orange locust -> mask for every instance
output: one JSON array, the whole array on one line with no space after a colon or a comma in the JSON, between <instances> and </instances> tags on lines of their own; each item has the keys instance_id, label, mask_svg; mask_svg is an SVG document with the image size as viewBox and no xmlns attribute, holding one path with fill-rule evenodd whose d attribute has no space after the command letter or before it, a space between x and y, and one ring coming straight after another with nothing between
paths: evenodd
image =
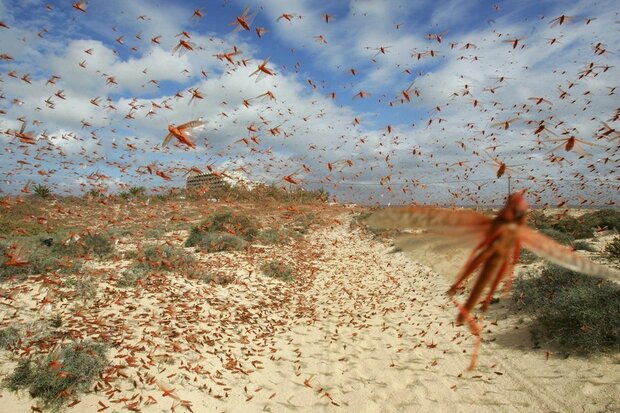
<instances>
[{"instance_id":1,"label":"orange locust","mask_svg":"<svg viewBox=\"0 0 620 413\"><path fill-rule=\"evenodd\" d=\"M196 119L198 120L193 120L178 126L171 124L168 126L169 134L165 138L163 142L163 146L167 146L170 140L174 137L178 139L182 143L192 148L196 148L195 143L190 139L191 130L197 128L204 126L207 123L201 119Z\"/></svg>"},{"instance_id":2,"label":"orange locust","mask_svg":"<svg viewBox=\"0 0 620 413\"><path fill-rule=\"evenodd\" d=\"M258 66L256 70L249 75L250 77L254 75L257 75L256 82L258 82L263 79L266 75L274 76L275 74L272 69L268 68L267 65L269 62L269 58L267 58L259 65Z\"/></svg>"},{"instance_id":3,"label":"orange locust","mask_svg":"<svg viewBox=\"0 0 620 413\"><path fill-rule=\"evenodd\" d=\"M486 311L500 283L505 279L504 294L508 293L511 286L514 267L518 262L523 247L553 263L584 274L619 279L620 272L592 262L527 225L529 206L523 190L509 196L506 204L494 219L479 212L464 210L452 210L421 206L415 206L385 209L376 213L370 217L367 223L370 227L387 229L422 228L446 233L452 236L474 237L480 240L470 255L448 292L451 297L462 289L465 283L480 268L466 303L462 305L454 300L459 309L457 323L467 322L472 333L477 339L469 369L475 369L481 342L481 327L471 314L487 287L488 293L482 304L481 311Z\"/></svg>"},{"instance_id":4,"label":"orange locust","mask_svg":"<svg viewBox=\"0 0 620 413\"><path fill-rule=\"evenodd\" d=\"M234 21L228 25L235 26L234 31L238 31L244 29L251 32L250 24L251 25L256 15L256 11L248 15L249 10L251 5L248 5L244 10L241 16L237 16L235 21Z\"/></svg>"},{"instance_id":5,"label":"orange locust","mask_svg":"<svg viewBox=\"0 0 620 413\"><path fill-rule=\"evenodd\" d=\"M562 142L546 153L551 153L563 147L568 152L573 151L579 154L580 158L587 156L592 156L583 148L582 144L597 147L604 148L603 146L580 139L573 136L567 137L569 138L550 139L542 142Z\"/></svg>"}]
</instances>

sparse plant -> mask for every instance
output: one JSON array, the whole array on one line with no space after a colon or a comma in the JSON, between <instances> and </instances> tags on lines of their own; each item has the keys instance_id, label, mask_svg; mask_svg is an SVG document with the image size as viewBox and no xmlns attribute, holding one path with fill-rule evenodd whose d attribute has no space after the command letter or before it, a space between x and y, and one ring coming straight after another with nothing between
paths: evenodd
<instances>
[{"instance_id":1,"label":"sparse plant","mask_svg":"<svg viewBox=\"0 0 620 413\"><path fill-rule=\"evenodd\" d=\"M585 355L605 351L620 351L620 319L617 312L620 307L620 286L612 282L574 272L555 265L546 266L539 276L526 278L521 277L516 280L512 295L513 306L517 309L525 311L532 315L535 323L532 332L535 342L544 341L552 345L557 345L564 352L574 351Z\"/></svg>"},{"instance_id":2,"label":"sparse plant","mask_svg":"<svg viewBox=\"0 0 620 413\"><path fill-rule=\"evenodd\" d=\"M109 236L101 234L91 233L87 233L77 240L71 240L67 242L60 242L54 243L51 249L55 253L61 256L79 257L88 254L93 254L101 258L111 255L114 251L114 246Z\"/></svg>"},{"instance_id":3,"label":"sparse plant","mask_svg":"<svg viewBox=\"0 0 620 413\"><path fill-rule=\"evenodd\" d=\"M258 226L255 220L246 215L236 213L229 209L224 209L217 212L210 216L201 224L200 229L207 232L225 232L239 236L250 242L258 233Z\"/></svg>"},{"instance_id":4,"label":"sparse plant","mask_svg":"<svg viewBox=\"0 0 620 413\"><path fill-rule=\"evenodd\" d=\"M160 228L149 228L145 231L144 236L146 238L156 239L160 239L164 236L165 232L166 231Z\"/></svg>"},{"instance_id":5,"label":"sparse plant","mask_svg":"<svg viewBox=\"0 0 620 413\"><path fill-rule=\"evenodd\" d=\"M30 359L20 360L14 372L7 379L8 388L13 391L27 389L32 397L42 399L45 407L57 412L62 409L66 401L77 398L79 393L88 391L94 381L104 369L108 363L105 346L90 342L72 343L45 357L37 357Z\"/></svg>"},{"instance_id":6,"label":"sparse plant","mask_svg":"<svg viewBox=\"0 0 620 413\"><path fill-rule=\"evenodd\" d=\"M210 232L204 232L196 228L193 228L191 233L185 244L186 247L196 247L207 252L216 252L240 250L245 248L248 243L241 237L231 234L218 232L214 233Z\"/></svg>"},{"instance_id":7,"label":"sparse plant","mask_svg":"<svg viewBox=\"0 0 620 413\"><path fill-rule=\"evenodd\" d=\"M63 323L63 320L61 315L59 314L57 314L50 319L50 324L52 328L58 328L62 327Z\"/></svg>"},{"instance_id":8,"label":"sparse plant","mask_svg":"<svg viewBox=\"0 0 620 413\"><path fill-rule=\"evenodd\" d=\"M129 194L134 197L139 197L144 196L146 192L146 188L141 186L137 187L134 186L129 189Z\"/></svg>"},{"instance_id":9,"label":"sparse plant","mask_svg":"<svg viewBox=\"0 0 620 413\"><path fill-rule=\"evenodd\" d=\"M291 282L295 280L295 277L293 273L293 268L283 262L275 260L273 260L261 266L261 270L263 274L269 277L278 279L287 282Z\"/></svg>"},{"instance_id":10,"label":"sparse plant","mask_svg":"<svg viewBox=\"0 0 620 413\"><path fill-rule=\"evenodd\" d=\"M595 247L593 245L586 241L582 240L578 240L573 243L573 247L577 250L579 250L591 252L595 252L597 251Z\"/></svg>"},{"instance_id":11,"label":"sparse plant","mask_svg":"<svg viewBox=\"0 0 620 413\"><path fill-rule=\"evenodd\" d=\"M146 267L137 265L123 271L121 277L117 282L117 286L122 288L126 288L135 287L137 283L149 277L150 273Z\"/></svg>"},{"instance_id":12,"label":"sparse plant","mask_svg":"<svg viewBox=\"0 0 620 413\"><path fill-rule=\"evenodd\" d=\"M64 282L64 286L74 289L76 296L85 301L91 300L95 298L97 293L97 284L92 277L78 278L73 277L68 279Z\"/></svg>"},{"instance_id":13,"label":"sparse plant","mask_svg":"<svg viewBox=\"0 0 620 413\"><path fill-rule=\"evenodd\" d=\"M217 285L224 286L228 285L234 281L234 277L232 275L220 273L206 273L208 274L203 274L200 278L201 281L208 284L212 284L213 283Z\"/></svg>"},{"instance_id":14,"label":"sparse plant","mask_svg":"<svg viewBox=\"0 0 620 413\"><path fill-rule=\"evenodd\" d=\"M562 244L567 245L571 245L575 240L573 236L568 233L556 229L550 228L544 228L539 231Z\"/></svg>"},{"instance_id":15,"label":"sparse plant","mask_svg":"<svg viewBox=\"0 0 620 413\"><path fill-rule=\"evenodd\" d=\"M7 259L5 252L7 247L6 244L0 243L0 282L12 277L22 277L30 275L44 274L50 271L56 271L66 273L73 273L78 272L81 267L81 261L60 256L53 251L54 248L42 247L37 238L31 237L21 239L19 245L23 246L26 253L25 260L28 264L21 266L7 266L3 265Z\"/></svg>"},{"instance_id":16,"label":"sparse plant","mask_svg":"<svg viewBox=\"0 0 620 413\"><path fill-rule=\"evenodd\" d=\"M620 237L616 236L606 245L605 250L609 257L617 261L620 261Z\"/></svg>"},{"instance_id":17,"label":"sparse plant","mask_svg":"<svg viewBox=\"0 0 620 413\"><path fill-rule=\"evenodd\" d=\"M277 244L281 245L289 243L290 239L288 232L284 231L279 231L273 228L268 228L270 229L261 230L258 234L256 238L259 242L266 244Z\"/></svg>"},{"instance_id":18,"label":"sparse plant","mask_svg":"<svg viewBox=\"0 0 620 413\"><path fill-rule=\"evenodd\" d=\"M14 327L9 327L0 329L0 349L8 349L15 345L19 340L19 331Z\"/></svg>"},{"instance_id":19,"label":"sparse plant","mask_svg":"<svg viewBox=\"0 0 620 413\"><path fill-rule=\"evenodd\" d=\"M292 229L298 233L304 235L308 233L311 228L311 226L319 223L318 219L314 213L309 213L300 215L294 219L291 225Z\"/></svg>"},{"instance_id":20,"label":"sparse plant","mask_svg":"<svg viewBox=\"0 0 620 413\"><path fill-rule=\"evenodd\" d=\"M48 198L52 195L51 191L48 186L41 184L37 184L39 185L34 186L33 190L35 194L39 197L44 199Z\"/></svg>"},{"instance_id":21,"label":"sparse plant","mask_svg":"<svg viewBox=\"0 0 620 413\"><path fill-rule=\"evenodd\" d=\"M152 270L164 270L169 271L187 266L193 262L193 258L180 248L176 248L166 245L161 246L150 246L145 249L144 254L144 260L141 264Z\"/></svg>"},{"instance_id":22,"label":"sparse plant","mask_svg":"<svg viewBox=\"0 0 620 413\"><path fill-rule=\"evenodd\" d=\"M231 250L239 250L246 247L248 241L252 241L258 235L258 224L251 218L242 214L237 214L228 208L217 212L209 217L197 227L193 227L188 238L185 243L185 247L195 247L210 252L215 252Z\"/></svg>"}]
</instances>

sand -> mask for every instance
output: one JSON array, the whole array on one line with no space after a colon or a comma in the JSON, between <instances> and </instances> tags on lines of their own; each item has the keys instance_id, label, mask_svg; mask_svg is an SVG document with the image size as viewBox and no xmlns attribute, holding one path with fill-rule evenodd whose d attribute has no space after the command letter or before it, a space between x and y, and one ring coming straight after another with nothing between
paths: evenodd
<instances>
[{"instance_id":1,"label":"sand","mask_svg":"<svg viewBox=\"0 0 620 413\"><path fill-rule=\"evenodd\" d=\"M258 266L262 258L273 256L275 246L256 247L251 257L237 253L210 254L205 264L222 271L234 272L236 281L228 286L206 285L165 273L155 279L157 287L117 292L106 288L87 312L95 314L82 319L82 336L93 336L94 329L118 344L109 353L117 369L109 375L109 386L97 386L98 392L82 395L73 412L120 411L137 406L142 412L181 411L208 412L306 412L327 411L374 412L587 412L620 411L620 358L605 356L590 359L562 358L531 347L526 323L519 324L496 305L487 316L480 359L476 371L467 371L475 340L466 327L453 324L457 312L446 293L451 281L405 253L393 252L392 246L350 226L351 212L343 212L330 226L313 232L293 247L277 247L279 256L292 262L300 276L296 283L286 283L259 275ZM14 297L13 305L24 306L17 319L22 323L40 317L35 304L39 286L35 285ZM0 394L1 411L29 412L36 403L25 392L13 393L5 389ZM447 269L459 265L459 255L429 250L424 254L427 261L441 260ZM1 351L1 375L6 375L15 365L8 352ZM76 304L62 301L54 310L68 316ZM0 317L5 323L15 311L0 302ZM174 389L170 396L163 396L163 389ZM137 361L129 364L128 355L133 354ZM175 398L189 402L185 408Z\"/></svg>"}]
</instances>

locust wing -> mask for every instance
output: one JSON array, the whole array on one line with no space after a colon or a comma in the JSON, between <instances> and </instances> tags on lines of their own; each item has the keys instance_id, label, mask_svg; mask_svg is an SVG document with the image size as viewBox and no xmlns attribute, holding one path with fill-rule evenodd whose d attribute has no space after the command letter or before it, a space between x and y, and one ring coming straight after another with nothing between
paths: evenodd
<instances>
[{"instance_id":1,"label":"locust wing","mask_svg":"<svg viewBox=\"0 0 620 413\"><path fill-rule=\"evenodd\" d=\"M538 232L528 227L523 227L519 229L519 239L521 240L523 247L529 250L543 258L553 263L574 271L589 275L602 277L615 280L620 280L620 271L597 264L578 254L569 248Z\"/></svg>"}]
</instances>

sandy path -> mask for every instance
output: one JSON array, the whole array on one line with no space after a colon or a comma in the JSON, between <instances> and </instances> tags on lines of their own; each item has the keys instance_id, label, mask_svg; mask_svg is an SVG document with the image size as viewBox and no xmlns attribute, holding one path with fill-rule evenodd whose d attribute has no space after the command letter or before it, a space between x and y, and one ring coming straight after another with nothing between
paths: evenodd
<instances>
[{"instance_id":1,"label":"sandy path","mask_svg":"<svg viewBox=\"0 0 620 413\"><path fill-rule=\"evenodd\" d=\"M477 371L467 372L474 340L466 328L452 325L457 311L445 294L450 282L402 253L391 253L392 247L374 240L361 231L349 229L349 215L342 215L335 225L309 234L299 250L279 246L280 254L305 263L298 269L304 274L297 284L288 284L259 275L256 267L273 252L258 249L244 262L236 255L211 256L219 268L237 272L237 281L226 287L204 287L183 278L162 274L157 288L151 292L135 290L120 293L108 289L125 307L103 308L98 314L102 318L121 313L116 323L143 326L126 337L139 360L144 360L146 351L159 358L138 368L122 367L125 375L112 382L116 393L111 399L102 392L84 395L76 408L82 412L96 412L103 402L110 407L105 412L128 411L121 397L141 401L140 412L167 412L176 401L163 396L154 384L134 380L149 374L170 384L181 399L191 401L193 412L320 411L382 412L391 411L448 412L595 412L620 410L620 364L617 358L603 357L593 360L545 358L544 350L530 350L526 326L514 330L514 322L504 320L488 325ZM17 394L2 390L0 400L12 412L29 412L33 402L24 392ZM111 355L119 366L127 349ZM171 349L170 333L182 350ZM159 315L155 322L145 322L149 314ZM157 324L164 322L172 326L162 330ZM144 402L149 395L158 403ZM7 373L12 363L2 365ZM175 411L187 411L181 405Z\"/></svg>"},{"instance_id":2,"label":"sandy path","mask_svg":"<svg viewBox=\"0 0 620 413\"><path fill-rule=\"evenodd\" d=\"M310 325L298 325L282 340L297 349L289 361L296 365L298 388L287 391L286 406L301 411L316 411L318 401L327 409L331 404L324 392L328 391L335 403L349 411L380 411L487 412L527 412L613 411L619 408L620 380L618 360L603 358L594 361L546 359L542 350L532 351L512 345L515 341L512 325L500 323L488 337L497 341L484 343L478 370L466 373L473 341L466 328L452 325L456 311L444 293L449 288L449 282L400 253L392 254L390 247L371 240L357 230L351 233L345 224L315 235L312 240L318 248L326 251L312 289L306 293L316 304L316 320ZM314 394L300 384L309 377Z\"/></svg>"}]
</instances>

